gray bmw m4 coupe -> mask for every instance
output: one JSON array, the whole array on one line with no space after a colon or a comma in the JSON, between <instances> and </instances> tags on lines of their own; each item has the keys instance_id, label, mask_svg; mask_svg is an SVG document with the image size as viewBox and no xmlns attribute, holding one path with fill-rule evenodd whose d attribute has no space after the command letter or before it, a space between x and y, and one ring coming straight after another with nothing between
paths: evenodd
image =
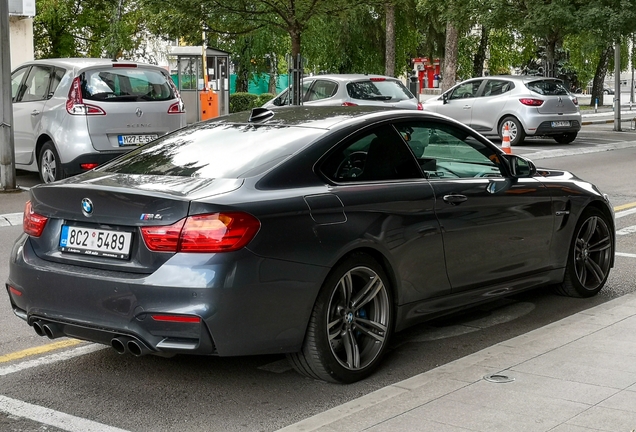
<instances>
[{"instance_id":1,"label":"gray bmw m4 coupe","mask_svg":"<svg viewBox=\"0 0 636 432\"><path fill-rule=\"evenodd\" d=\"M538 286L553 285L558 293L575 297L593 296L603 288L614 262L615 237L614 214L608 198L593 185L565 171L537 169L529 159L505 153L471 128L435 113L367 107L289 107L271 110L260 108L193 125L159 138L80 176L32 188L24 215L24 231L12 249L7 290L14 313L41 335L51 338L66 336L109 345L122 354L192 354L222 356L285 353L297 371L312 378L347 383L362 379L377 369L394 333L421 321Z\"/></svg>"}]
</instances>

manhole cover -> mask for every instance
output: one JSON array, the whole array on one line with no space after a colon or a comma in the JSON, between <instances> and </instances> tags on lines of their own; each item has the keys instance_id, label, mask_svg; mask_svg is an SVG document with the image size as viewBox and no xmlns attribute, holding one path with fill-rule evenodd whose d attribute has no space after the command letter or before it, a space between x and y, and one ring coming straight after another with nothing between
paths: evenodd
<instances>
[{"instance_id":1,"label":"manhole cover","mask_svg":"<svg viewBox=\"0 0 636 432\"><path fill-rule=\"evenodd\" d=\"M490 374L492 375L488 375L484 376L484 379L489 382L498 383L506 383L514 381L515 379L506 375L502 374Z\"/></svg>"}]
</instances>

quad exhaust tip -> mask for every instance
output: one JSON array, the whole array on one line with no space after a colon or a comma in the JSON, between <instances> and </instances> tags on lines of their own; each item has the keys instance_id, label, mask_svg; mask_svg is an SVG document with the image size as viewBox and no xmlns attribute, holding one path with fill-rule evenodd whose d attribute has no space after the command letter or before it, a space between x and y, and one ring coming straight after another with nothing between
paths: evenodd
<instances>
[{"instance_id":1,"label":"quad exhaust tip","mask_svg":"<svg viewBox=\"0 0 636 432\"><path fill-rule=\"evenodd\" d=\"M111 341L111 346L117 353L122 354L129 353L137 357L145 355L151 352L149 348L144 344L132 338L124 336L115 336Z\"/></svg>"},{"instance_id":2,"label":"quad exhaust tip","mask_svg":"<svg viewBox=\"0 0 636 432\"><path fill-rule=\"evenodd\" d=\"M38 320L33 323L33 327L37 335L42 336L46 336L50 339L54 339L65 336L58 324Z\"/></svg>"}]
</instances>

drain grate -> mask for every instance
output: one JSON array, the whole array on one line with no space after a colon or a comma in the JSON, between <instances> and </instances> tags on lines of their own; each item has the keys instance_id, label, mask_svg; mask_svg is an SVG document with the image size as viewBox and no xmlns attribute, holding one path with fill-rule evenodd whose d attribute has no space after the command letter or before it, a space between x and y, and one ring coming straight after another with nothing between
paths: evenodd
<instances>
[{"instance_id":1,"label":"drain grate","mask_svg":"<svg viewBox=\"0 0 636 432\"><path fill-rule=\"evenodd\" d=\"M493 374L487 375L483 377L485 381L496 383L504 383L513 382L515 379L506 375L498 373L499 374Z\"/></svg>"}]
</instances>

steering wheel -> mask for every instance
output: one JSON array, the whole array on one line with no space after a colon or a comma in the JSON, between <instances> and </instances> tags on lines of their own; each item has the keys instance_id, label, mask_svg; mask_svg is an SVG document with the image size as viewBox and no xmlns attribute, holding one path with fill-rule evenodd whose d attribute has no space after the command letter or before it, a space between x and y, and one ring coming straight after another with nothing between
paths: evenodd
<instances>
[{"instance_id":1,"label":"steering wheel","mask_svg":"<svg viewBox=\"0 0 636 432\"><path fill-rule=\"evenodd\" d=\"M367 153L363 151L356 151L347 156L339 165L336 172L336 178L341 179L351 179L359 177L363 172L366 159Z\"/></svg>"}]
</instances>

